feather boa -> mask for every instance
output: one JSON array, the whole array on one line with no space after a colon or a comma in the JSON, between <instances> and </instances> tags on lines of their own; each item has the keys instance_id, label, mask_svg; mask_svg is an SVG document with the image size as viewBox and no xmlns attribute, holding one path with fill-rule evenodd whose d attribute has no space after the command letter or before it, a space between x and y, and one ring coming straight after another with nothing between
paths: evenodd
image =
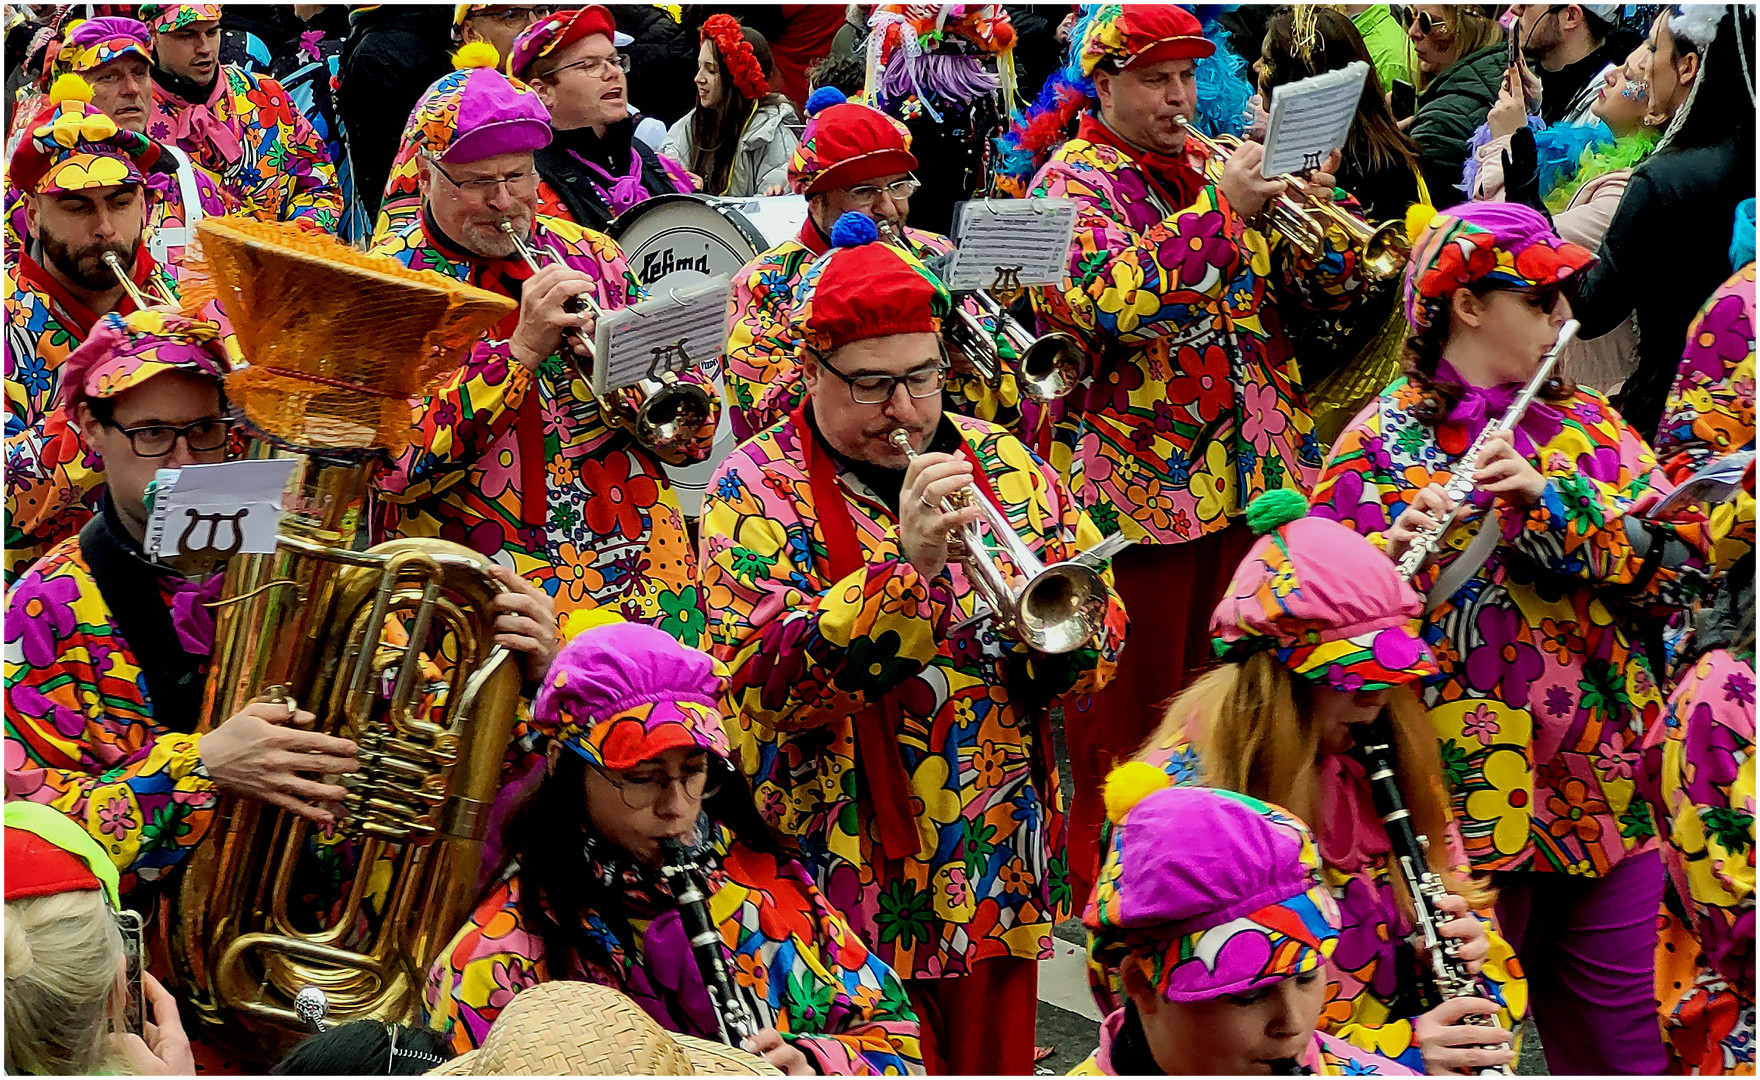
<instances>
[{"instance_id":1,"label":"feather boa","mask_svg":"<svg viewBox=\"0 0 1760 1080\"><path fill-rule=\"evenodd\" d=\"M1585 154L1608 147L1614 142L1613 134L1599 120L1587 125L1573 125L1562 122L1546 127L1538 116L1529 116L1527 125L1535 137L1537 164L1537 186L1542 193L1549 193L1560 184L1568 181L1578 172L1578 164ZM1481 168L1478 153L1494 139L1487 125L1481 125L1470 140L1460 190L1470 199L1477 185Z\"/></svg>"},{"instance_id":2,"label":"feather boa","mask_svg":"<svg viewBox=\"0 0 1760 1080\"><path fill-rule=\"evenodd\" d=\"M1567 208L1580 188L1590 180L1613 171L1634 169L1656 148L1659 135L1654 129L1646 129L1637 133L1616 139L1600 147L1591 146L1582 151L1574 175L1565 178L1542 198L1548 210L1557 213Z\"/></svg>"}]
</instances>

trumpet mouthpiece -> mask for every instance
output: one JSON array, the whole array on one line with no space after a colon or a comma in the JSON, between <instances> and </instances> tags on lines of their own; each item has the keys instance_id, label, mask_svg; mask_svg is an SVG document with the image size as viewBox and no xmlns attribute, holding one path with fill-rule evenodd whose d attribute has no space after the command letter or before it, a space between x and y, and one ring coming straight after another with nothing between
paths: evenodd
<instances>
[{"instance_id":1,"label":"trumpet mouthpiece","mask_svg":"<svg viewBox=\"0 0 1760 1080\"><path fill-rule=\"evenodd\" d=\"M900 427L894 430L888 435L888 441L897 448L908 455L913 452L910 441L909 429Z\"/></svg>"}]
</instances>

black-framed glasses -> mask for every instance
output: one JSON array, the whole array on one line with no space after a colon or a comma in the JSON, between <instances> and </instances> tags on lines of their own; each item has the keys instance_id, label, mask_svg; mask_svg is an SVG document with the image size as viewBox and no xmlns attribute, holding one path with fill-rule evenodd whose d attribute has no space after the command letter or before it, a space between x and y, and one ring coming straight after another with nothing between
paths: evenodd
<instances>
[{"instance_id":1,"label":"black-framed glasses","mask_svg":"<svg viewBox=\"0 0 1760 1080\"><path fill-rule=\"evenodd\" d=\"M590 78L603 77L607 72L607 66L614 66L620 71L627 74L632 66L631 56L623 53L614 53L607 56L591 57L553 69L543 74L530 77L526 81L535 84L540 84L553 87L557 76L568 70L579 68Z\"/></svg>"},{"instance_id":2,"label":"black-framed glasses","mask_svg":"<svg viewBox=\"0 0 1760 1080\"><path fill-rule=\"evenodd\" d=\"M106 424L127 436L135 455L145 458L167 457L172 451L180 437L193 452L211 452L225 447L234 421L230 418L223 417L199 420L183 426L161 425L142 425L127 429L112 422Z\"/></svg>"},{"instance_id":3,"label":"black-framed glasses","mask_svg":"<svg viewBox=\"0 0 1760 1080\"><path fill-rule=\"evenodd\" d=\"M882 375L847 375L831 364L825 356L815 353L815 357L823 368L833 374L847 386L854 403L868 405L883 404L892 398L897 387L903 385L910 397L918 399L929 398L941 392L950 366L944 355L931 366L922 367L900 376Z\"/></svg>"},{"instance_id":4,"label":"black-framed glasses","mask_svg":"<svg viewBox=\"0 0 1760 1080\"><path fill-rule=\"evenodd\" d=\"M428 164L453 187L480 200L492 198L498 188L505 185L512 196L519 197L528 196L537 189L538 174L534 169L501 176L460 181L453 178L434 158L428 158Z\"/></svg>"},{"instance_id":5,"label":"black-framed glasses","mask_svg":"<svg viewBox=\"0 0 1760 1080\"><path fill-rule=\"evenodd\" d=\"M849 187L844 189L857 208L864 209L872 207L883 194L897 201L908 200L922 185L913 174L886 185L865 184Z\"/></svg>"},{"instance_id":6,"label":"black-framed glasses","mask_svg":"<svg viewBox=\"0 0 1760 1080\"><path fill-rule=\"evenodd\" d=\"M677 783L689 798L700 800L715 795L721 788L725 778L716 770L714 760L706 760L699 764L687 765L679 775L659 773L637 778L616 774L595 765L590 766L620 792L624 802L630 809L641 810L651 808L666 791Z\"/></svg>"}]
</instances>

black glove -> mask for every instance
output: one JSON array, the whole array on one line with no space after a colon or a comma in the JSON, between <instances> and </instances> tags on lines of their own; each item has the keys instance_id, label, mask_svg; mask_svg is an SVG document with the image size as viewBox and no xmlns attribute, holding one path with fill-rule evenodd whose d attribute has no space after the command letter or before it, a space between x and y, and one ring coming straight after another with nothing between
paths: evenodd
<instances>
[{"instance_id":1,"label":"black glove","mask_svg":"<svg viewBox=\"0 0 1760 1080\"><path fill-rule=\"evenodd\" d=\"M1504 174L1504 196L1506 201L1525 204L1546 215L1550 223L1550 214L1544 204L1538 187L1537 168L1537 146L1532 129L1524 126L1511 137L1509 148L1503 152L1502 159Z\"/></svg>"}]
</instances>

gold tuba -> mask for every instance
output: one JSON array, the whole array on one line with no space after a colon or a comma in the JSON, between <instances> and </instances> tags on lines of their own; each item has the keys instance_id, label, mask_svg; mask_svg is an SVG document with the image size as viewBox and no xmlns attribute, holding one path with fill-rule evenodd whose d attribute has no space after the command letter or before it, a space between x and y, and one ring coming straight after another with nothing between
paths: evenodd
<instances>
[{"instance_id":1,"label":"gold tuba","mask_svg":"<svg viewBox=\"0 0 1760 1080\"><path fill-rule=\"evenodd\" d=\"M210 1032L250 1061L275 1060L306 1028L294 1004L302 988L319 987L336 1019L406 1020L416 1011L426 968L464 918L480 865L486 820L515 720L522 678L512 655L493 641L491 602L501 588L482 555L439 540L394 540L363 551L354 545L372 472L408 440L411 397L456 366L474 341L512 308L512 301L278 224L207 217L199 225L208 272L250 364L228 376L227 390L254 436L251 455L302 457L274 553L233 557L216 608L216 641L198 731L210 730L253 700L284 700L316 713L315 729L358 742L361 770L341 780L350 788L335 836L319 836L305 820L260 802L223 796L212 833L187 861L167 931L176 978Z\"/></svg>"}]
</instances>

